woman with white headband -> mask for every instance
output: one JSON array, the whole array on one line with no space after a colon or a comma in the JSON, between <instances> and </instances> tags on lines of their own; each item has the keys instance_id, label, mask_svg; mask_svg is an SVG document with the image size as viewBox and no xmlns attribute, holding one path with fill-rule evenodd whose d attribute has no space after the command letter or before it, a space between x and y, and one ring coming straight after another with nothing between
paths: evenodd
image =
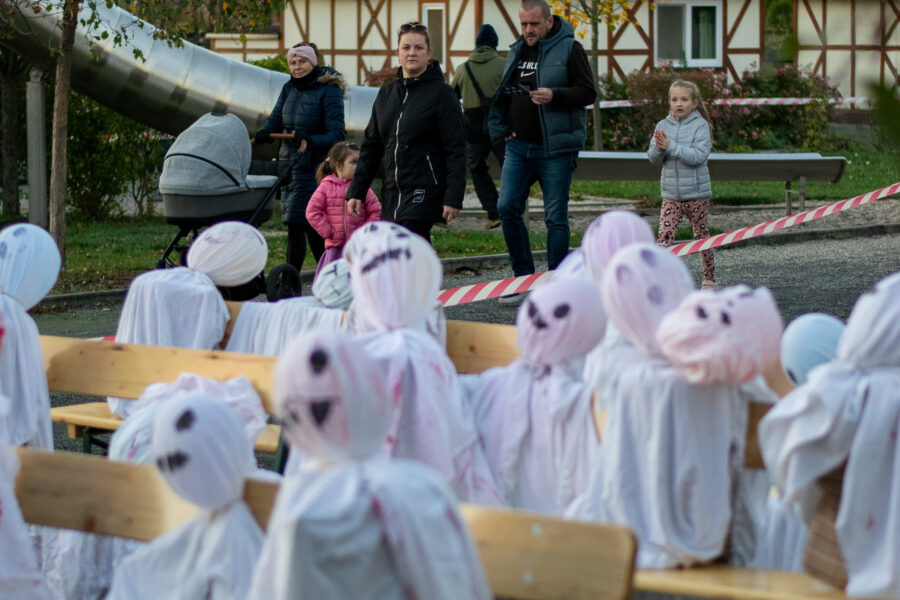
<instances>
[{"instance_id":1,"label":"woman with white headband","mask_svg":"<svg viewBox=\"0 0 900 600\"><path fill-rule=\"evenodd\" d=\"M823 494L816 481L845 466L834 527L847 574L839 574L837 568L828 569L831 580L846 579L847 596L900 599L900 530L896 525L900 519L900 392L900 275L899 271L879 282L873 291L862 294L854 306L838 344L836 358L810 372L808 381L788 394L764 417L759 428L760 445L767 468L775 484L787 500L797 502L802 509L804 518L810 521Z\"/></svg>"},{"instance_id":2,"label":"woman with white headband","mask_svg":"<svg viewBox=\"0 0 900 600\"><path fill-rule=\"evenodd\" d=\"M29 224L15 224L0 230L0 309L4 316L6 339L4 350L0 357L0 390L12 403L5 436L10 444L53 449L49 393L37 326L27 311L35 305L51 290L57 279L61 262L59 251L51 236L42 228Z\"/></svg>"},{"instance_id":3,"label":"woman with white headband","mask_svg":"<svg viewBox=\"0 0 900 600\"><path fill-rule=\"evenodd\" d=\"M363 226L351 236L347 248L351 265L351 283L357 320L364 333L359 338L367 351L380 363L398 409L387 441L392 456L417 459L436 469L462 501L496 504L504 504L485 459L469 407L464 403L455 368L442 347L429 335L418 329L436 302L442 274L441 264L430 244L423 238L396 224L376 221Z\"/></svg>"},{"instance_id":4,"label":"woman with white headband","mask_svg":"<svg viewBox=\"0 0 900 600\"><path fill-rule=\"evenodd\" d=\"M295 340L279 358L274 377L276 409L291 447L306 457L301 470L286 475L268 523L265 544L254 574L249 600L343 600L353 598L455 600L459 598L486 600L491 598L479 557L449 487L436 472L416 461L389 458L388 438L399 409L378 363L366 354L355 338L342 334L315 333Z\"/></svg>"},{"instance_id":5,"label":"woman with white headband","mask_svg":"<svg viewBox=\"0 0 900 600\"><path fill-rule=\"evenodd\" d=\"M252 446L238 417L228 405L201 392L164 404L155 417L151 443L151 456L169 486L180 496L200 508L199 514L188 522L145 545L124 560L115 572L108 600L141 600L154 598L228 600L244 600L247 596L254 566L262 546L263 534L243 497L245 481L251 471Z\"/></svg>"},{"instance_id":6,"label":"woman with white headband","mask_svg":"<svg viewBox=\"0 0 900 600\"><path fill-rule=\"evenodd\" d=\"M216 286L232 287L249 282L264 269L268 256L268 248L264 237L258 230L246 223L229 221L216 224L203 231L193 242L188 252L187 267L151 271L140 275L132 281L122 309L116 335L116 342L168 346L209 350L216 348L223 339L229 316L228 308ZM110 409L119 417L128 416L133 402L117 398L109 398Z\"/></svg>"},{"instance_id":7,"label":"woman with white headband","mask_svg":"<svg viewBox=\"0 0 900 600\"><path fill-rule=\"evenodd\" d=\"M579 360L602 339L606 319L602 311L600 291L592 282L572 277L555 277L551 282L534 289L517 311L517 344L522 352L521 357L508 366L492 368L466 382L487 459L507 502L515 508L561 514L573 499L583 491L592 470L598 467L600 445L594 428L591 408L593 389L580 378L580 369L572 370L571 363Z\"/></svg>"},{"instance_id":8,"label":"woman with white headband","mask_svg":"<svg viewBox=\"0 0 900 600\"><path fill-rule=\"evenodd\" d=\"M346 84L340 73L329 67L319 65L315 50L309 43L301 42L287 49L287 61L291 77L283 86L265 126L254 135L254 143L270 142L272 133L292 133L292 138L286 141L292 172L290 190L282 197L282 220L288 231L286 261L300 271L304 262L308 240L316 264L324 252L324 241L306 219L306 209L312 195L318 186L315 175L317 168L326 158L332 146L346 137L343 95L346 90Z\"/></svg>"}]
</instances>

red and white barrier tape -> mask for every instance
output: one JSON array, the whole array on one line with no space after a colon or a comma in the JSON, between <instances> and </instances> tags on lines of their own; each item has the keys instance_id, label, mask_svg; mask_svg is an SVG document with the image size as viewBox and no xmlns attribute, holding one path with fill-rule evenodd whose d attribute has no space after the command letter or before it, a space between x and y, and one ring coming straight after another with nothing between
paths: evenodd
<instances>
[{"instance_id":1,"label":"red and white barrier tape","mask_svg":"<svg viewBox=\"0 0 900 600\"><path fill-rule=\"evenodd\" d=\"M721 234L700 240L691 241L672 246L669 250L678 257L734 243L743 240L757 237L799 224L819 219L829 215L848 210L900 192L900 181L892 185L852 198L842 200L820 207L760 224ZM441 291L438 298L444 307L459 305L528 291L550 276L552 272L548 271L529 275L480 283Z\"/></svg>"},{"instance_id":2,"label":"red and white barrier tape","mask_svg":"<svg viewBox=\"0 0 900 600\"><path fill-rule=\"evenodd\" d=\"M818 98L798 98L786 97L784 98L725 98L712 101L712 104L721 105L754 106L752 105L773 106L800 105L821 102L822 100ZM872 101L866 97L847 97L845 98L829 99L827 103L832 104L847 105L854 104L868 104ZM610 101L601 101L597 103L600 108L616 108L631 107L635 105L631 100L612 100Z\"/></svg>"}]
</instances>

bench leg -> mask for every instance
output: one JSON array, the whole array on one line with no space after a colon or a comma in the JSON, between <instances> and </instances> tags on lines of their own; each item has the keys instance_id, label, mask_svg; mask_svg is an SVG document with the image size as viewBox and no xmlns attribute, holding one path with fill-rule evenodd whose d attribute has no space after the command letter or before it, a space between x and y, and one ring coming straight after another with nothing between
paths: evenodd
<instances>
[{"instance_id":1,"label":"bench leg","mask_svg":"<svg viewBox=\"0 0 900 600\"><path fill-rule=\"evenodd\" d=\"M279 436L279 442L275 457L275 471L282 475L284 472L289 454L289 448L285 441L283 433Z\"/></svg>"},{"instance_id":2,"label":"bench leg","mask_svg":"<svg viewBox=\"0 0 900 600\"><path fill-rule=\"evenodd\" d=\"M82 452L88 454L92 454L92 431L90 427L83 427L81 432L82 446Z\"/></svg>"},{"instance_id":3,"label":"bench leg","mask_svg":"<svg viewBox=\"0 0 900 600\"><path fill-rule=\"evenodd\" d=\"M786 213L788 216L792 214L792 196L791 181L785 181L785 191Z\"/></svg>"},{"instance_id":4,"label":"bench leg","mask_svg":"<svg viewBox=\"0 0 900 600\"><path fill-rule=\"evenodd\" d=\"M805 206L806 186L806 178L802 176L799 179L799 186L800 208L800 212L804 212L806 210Z\"/></svg>"}]
</instances>

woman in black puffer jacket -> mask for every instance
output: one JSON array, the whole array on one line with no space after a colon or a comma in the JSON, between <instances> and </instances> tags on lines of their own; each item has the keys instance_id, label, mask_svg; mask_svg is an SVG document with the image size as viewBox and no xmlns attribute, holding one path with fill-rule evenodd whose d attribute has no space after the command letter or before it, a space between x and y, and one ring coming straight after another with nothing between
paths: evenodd
<instances>
[{"instance_id":1,"label":"woman in black puffer jacket","mask_svg":"<svg viewBox=\"0 0 900 600\"><path fill-rule=\"evenodd\" d=\"M306 220L305 212L309 200L317 186L315 175L318 165L323 162L332 146L346 137L343 98L346 86L340 74L331 68L318 66L314 49L305 42L288 49L287 57L292 78L284 85L272 112L264 127L255 134L254 141L260 143L270 141L270 133L291 132L294 136L287 143L292 164L292 178L290 188L282 198L282 220L287 225L288 233L286 262L300 270L306 254L306 238L317 263L324 250L324 241Z\"/></svg>"},{"instance_id":2,"label":"woman in black puffer jacket","mask_svg":"<svg viewBox=\"0 0 900 600\"><path fill-rule=\"evenodd\" d=\"M358 214L360 204L376 175L376 171L383 160L382 218L402 225L430 240L430 230L435 222L447 222L456 217L462 206L465 187L465 141L459 100L454 91L445 83L439 64L430 60L431 50L427 28L414 22L401 25L398 37L398 52L400 67L397 80L381 88L376 98L361 150L356 173L347 191L348 209L352 214Z\"/></svg>"}]
</instances>

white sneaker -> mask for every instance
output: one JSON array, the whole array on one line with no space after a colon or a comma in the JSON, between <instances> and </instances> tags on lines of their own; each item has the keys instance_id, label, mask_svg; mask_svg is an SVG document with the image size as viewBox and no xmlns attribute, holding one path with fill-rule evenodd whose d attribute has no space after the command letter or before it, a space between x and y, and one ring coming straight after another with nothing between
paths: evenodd
<instances>
[{"instance_id":1,"label":"white sneaker","mask_svg":"<svg viewBox=\"0 0 900 600\"><path fill-rule=\"evenodd\" d=\"M525 298L527 294L523 292L519 293L498 297L498 303L505 305L516 306L520 304Z\"/></svg>"},{"instance_id":2,"label":"white sneaker","mask_svg":"<svg viewBox=\"0 0 900 600\"><path fill-rule=\"evenodd\" d=\"M703 279L701 286L701 290L717 290L717 282L713 280L707 279Z\"/></svg>"}]
</instances>

